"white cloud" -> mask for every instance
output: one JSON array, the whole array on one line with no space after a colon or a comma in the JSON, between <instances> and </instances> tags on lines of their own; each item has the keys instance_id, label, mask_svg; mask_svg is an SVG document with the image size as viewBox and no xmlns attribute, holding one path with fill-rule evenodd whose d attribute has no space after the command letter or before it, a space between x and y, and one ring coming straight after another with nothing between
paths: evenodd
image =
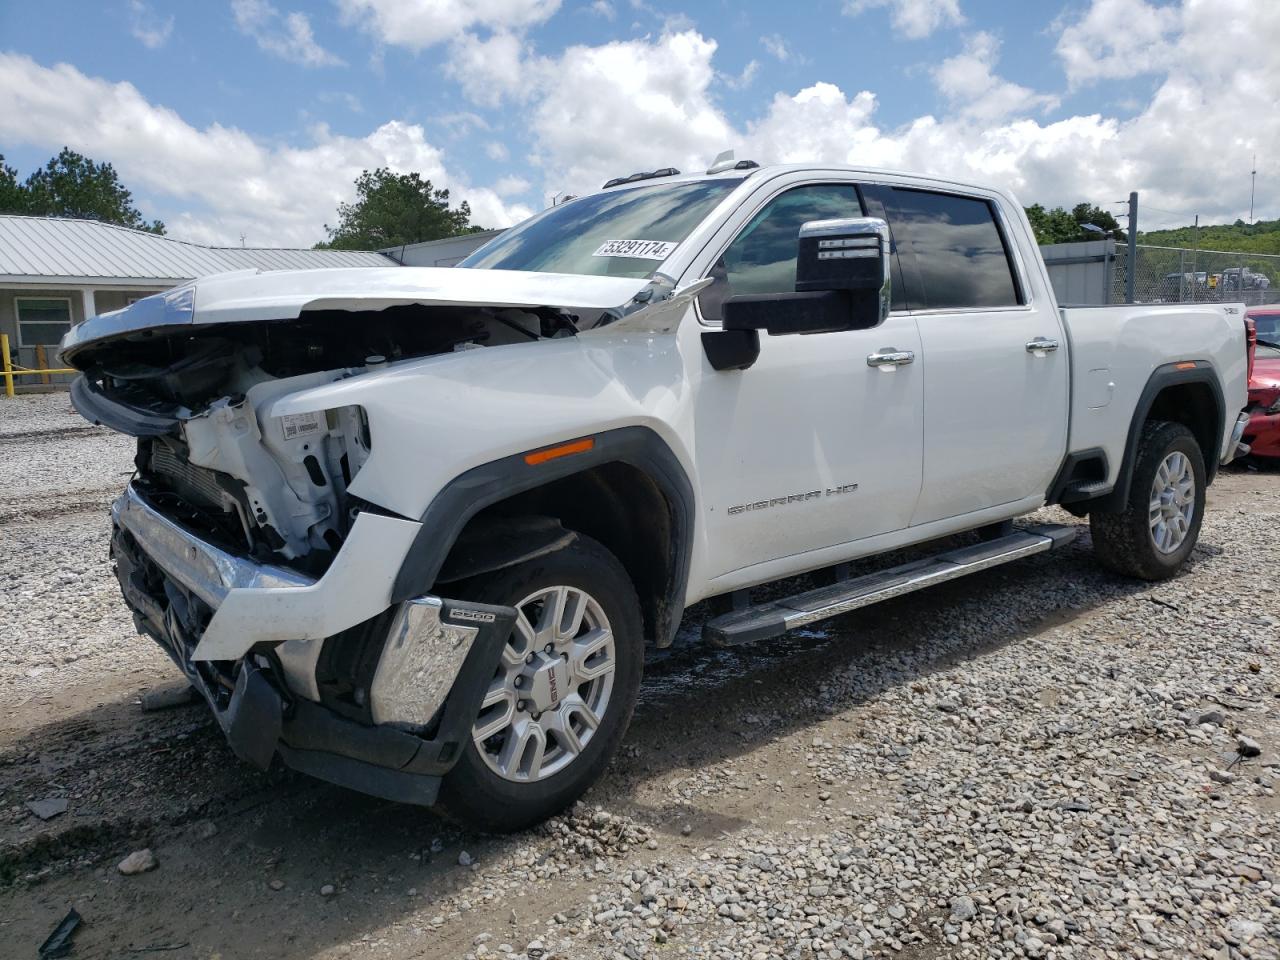
<instances>
[{"instance_id":1,"label":"white cloud","mask_svg":"<svg viewBox=\"0 0 1280 960\"><path fill-rule=\"evenodd\" d=\"M786 40L778 33L760 37L760 42L768 54L782 62L788 61L792 55L790 48Z\"/></svg>"},{"instance_id":2,"label":"white cloud","mask_svg":"<svg viewBox=\"0 0 1280 960\"><path fill-rule=\"evenodd\" d=\"M983 120L996 120L1015 113L1027 113L1056 107L1059 101L1055 96L1036 93L1029 88L1001 79L994 72L1000 45L999 40L988 32L978 32L968 38L962 53L943 61L931 71L937 87L960 113Z\"/></svg>"},{"instance_id":3,"label":"white cloud","mask_svg":"<svg viewBox=\"0 0 1280 960\"><path fill-rule=\"evenodd\" d=\"M519 99L529 92L531 79L525 75L536 68L536 64L525 64L524 41L513 33L496 32L484 40L471 33L461 34L450 46L445 68L445 73L457 82L468 99L483 106L495 107L505 98Z\"/></svg>"},{"instance_id":4,"label":"white cloud","mask_svg":"<svg viewBox=\"0 0 1280 960\"><path fill-rule=\"evenodd\" d=\"M761 64L753 58L745 66L739 75L723 74L720 78L730 89L741 90L750 86L754 81Z\"/></svg>"},{"instance_id":5,"label":"white cloud","mask_svg":"<svg viewBox=\"0 0 1280 960\"><path fill-rule=\"evenodd\" d=\"M148 194L152 202L139 202L148 214L163 217L176 237L207 242L236 243L243 232L251 244L308 246L323 238L322 224L334 222L338 203L353 200L355 179L362 170L384 166L401 172L416 171L471 205L474 221L485 226L505 226L533 212L523 204L508 204L492 189L477 187L447 170L441 150L427 141L422 126L396 121L385 122L363 137L342 136L319 124L310 131L310 142L300 146L267 144L238 129L215 124L200 129L186 122L173 110L150 103L134 86L90 77L63 63L49 69L20 54L0 54L0 87L9 94L0 100L0 140L43 147L64 143L99 160L109 160L135 192Z\"/></svg>"},{"instance_id":6,"label":"white cloud","mask_svg":"<svg viewBox=\"0 0 1280 960\"><path fill-rule=\"evenodd\" d=\"M987 35L972 36L964 51L936 68L933 80L956 107L944 116L923 115L894 128L878 123L876 97L870 90L847 93L834 83L817 82L795 93L777 93L762 113L744 126L731 123L717 100L716 43L694 29L594 47L573 46L558 57L526 62L523 110L534 164L544 169L546 191L588 192L610 177L667 165L698 171L722 148L762 162L823 161L890 167L1010 186L1027 202L1074 203L1084 200L1106 204L1139 189L1150 209L1143 223L1189 222L1195 214L1231 221L1248 209L1248 158L1280 155L1280 114L1273 106L1280 85L1280 3L1262 11L1248 0L1187 0L1179 14L1187 24L1219 21L1216 30L1187 29L1175 39L1163 80L1129 120L1092 114L1045 122L1038 118L1055 98L1003 80L995 71L998 43Z\"/></svg>"},{"instance_id":7,"label":"white cloud","mask_svg":"<svg viewBox=\"0 0 1280 960\"><path fill-rule=\"evenodd\" d=\"M1094 0L1084 15L1063 29L1059 37L1057 51L1072 88L1107 79L1122 79L1166 68L1178 60L1175 35L1188 26L1212 36L1221 34L1226 14L1202 4L1187 3L1182 6L1157 6L1141 0ZM1188 21L1186 14L1191 6L1200 6L1208 20Z\"/></svg>"},{"instance_id":8,"label":"white cloud","mask_svg":"<svg viewBox=\"0 0 1280 960\"><path fill-rule=\"evenodd\" d=\"M298 11L283 14L266 0L232 0L231 5L236 24L240 31L253 38L261 49L290 62L312 67L345 65L343 60L316 43L308 16Z\"/></svg>"},{"instance_id":9,"label":"white cloud","mask_svg":"<svg viewBox=\"0 0 1280 960\"><path fill-rule=\"evenodd\" d=\"M509 151L507 147L499 141L490 141L484 145L487 158L497 162L506 162L509 158Z\"/></svg>"},{"instance_id":10,"label":"white cloud","mask_svg":"<svg viewBox=\"0 0 1280 960\"><path fill-rule=\"evenodd\" d=\"M592 13L609 21L613 21L616 17L616 12L612 4L607 0L594 0L587 9Z\"/></svg>"},{"instance_id":11,"label":"white cloud","mask_svg":"<svg viewBox=\"0 0 1280 960\"><path fill-rule=\"evenodd\" d=\"M959 0L846 0L843 10L846 15L855 16L876 8L888 8L894 30L909 38L919 39L929 35L942 26L958 26L965 21L959 7Z\"/></svg>"},{"instance_id":12,"label":"white cloud","mask_svg":"<svg viewBox=\"0 0 1280 960\"><path fill-rule=\"evenodd\" d=\"M561 0L336 0L345 23L358 26L384 43L419 50L458 37L466 31L481 28L498 31L518 31L546 21L558 10Z\"/></svg>"},{"instance_id":13,"label":"white cloud","mask_svg":"<svg viewBox=\"0 0 1280 960\"><path fill-rule=\"evenodd\" d=\"M710 94L716 74L711 62L717 45L692 29L649 39L610 42L599 46L571 46L536 72L536 86L529 110L536 159L546 170L548 192L566 190L578 194L597 189L607 179L639 170L673 166L683 170L702 169L713 154L734 145L736 135Z\"/></svg>"},{"instance_id":14,"label":"white cloud","mask_svg":"<svg viewBox=\"0 0 1280 960\"><path fill-rule=\"evenodd\" d=\"M172 33L175 20L173 16L161 17L151 10L143 0L130 0L131 34L148 49L158 49L166 44Z\"/></svg>"},{"instance_id":15,"label":"white cloud","mask_svg":"<svg viewBox=\"0 0 1280 960\"><path fill-rule=\"evenodd\" d=\"M531 189L532 184L524 177L516 175L509 175L499 178L492 187L494 193L503 197L525 193Z\"/></svg>"}]
</instances>

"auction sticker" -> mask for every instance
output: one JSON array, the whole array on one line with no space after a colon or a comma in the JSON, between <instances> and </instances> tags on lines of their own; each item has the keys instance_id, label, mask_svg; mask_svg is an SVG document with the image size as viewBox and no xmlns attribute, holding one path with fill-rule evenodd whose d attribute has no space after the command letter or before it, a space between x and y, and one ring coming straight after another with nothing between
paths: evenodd
<instances>
[{"instance_id":1,"label":"auction sticker","mask_svg":"<svg viewBox=\"0 0 1280 960\"><path fill-rule=\"evenodd\" d=\"M671 242L647 240L612 240L604 243L594 251L593 257L622 257L664 260L670 255L677 245Z\"/></svg>"},{"instance_id":2,"label":"auction sticker","mask_svg":"<svg viewBox=\"0 0 1280 960\"><path fill-rule=\"evenodd\" d=\"M323 416L318 411L293 415L286 415L280 418L283 428L284 440L290 440L309 436L321 432L323 428Z\"/></svg>"}]
</instances>

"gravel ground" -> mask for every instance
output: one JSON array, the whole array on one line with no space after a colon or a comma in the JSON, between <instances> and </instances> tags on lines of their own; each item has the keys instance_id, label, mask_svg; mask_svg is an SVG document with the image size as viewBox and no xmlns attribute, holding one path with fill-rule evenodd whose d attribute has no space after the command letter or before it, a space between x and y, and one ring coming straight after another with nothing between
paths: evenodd
<instances>
[{"instance_id":1,"label":"gravel ground","mask_svg":"<svg viewBox=\"0 0 1280 960\"><path fill-rule=\"evenodd\" d=\"M352 794L282 770L265 775L234 761L202 704L142 714L136 702L145 689L173 682L175 669L132 630L105 562L106 505L129 469L130 443L76 423L59 394L0 404L0 439L25 455L0 462L0 693L0 956L30 955L72 904L85 916L75 956L118 957L154 949L179 957L935 958L1277 958L1280 944L1280 677L1280 472L1230 471L1213 488L1201 544L1183 576L1154 587L1104 575L1091 560L1086 527L1074 546L841 618L824 629L753 648L710 652L696 643L698 609L673 650L651 659L632 731L608 775L574 811L522 836L496 838L465 834L421 811ZM123 877L115 864L143 847L154 851L156 869ZM32 814L28 800L67 799L68 812L45 822ZM1239 746L1252 740L1261 755L1240 760Z\"/></svg>"}]
</instances>

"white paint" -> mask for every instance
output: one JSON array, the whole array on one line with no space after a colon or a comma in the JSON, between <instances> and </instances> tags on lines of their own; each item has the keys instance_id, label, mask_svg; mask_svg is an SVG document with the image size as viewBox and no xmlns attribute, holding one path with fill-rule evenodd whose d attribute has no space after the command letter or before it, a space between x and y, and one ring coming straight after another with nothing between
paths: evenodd
<instances>
[{"instance_id":1,"label":"white paint","mask_svg":"<svg viewBox=\"0 0 1280 960\"><path fill-rule=\"evenodd\" d=\"M390 607L391 589L402 560L421 525L411 521L366 512L359 515L343 547L323 577L311 585L300 587L231 590L217 609L192 656L195 661L237 659L244 655L254 643L296 640L320 640L367 620Z\"/></svg>"},{"instance_id":2,"label":"white paint","mask_svg":"<svg viewBox=\"0 0 1280 960\"><path fill-rule=\"evenodd\" d=\"M781 167L746 179L665 262L678 295L586 335L462 351L397 363L341 380L325 373L257 386L249 398L258 422L359 405L368 417L373 450L349 489L352 494L407 517L418 517L446 483L471 468L512 454L624 426L645 425L667 442L695 488L695 527L687 601L1017 516L1038 507L1066 452L1104 448L1115 478L1138 396L1157 365L1187 359L1212 361L1227 403L1222 448L1245 397L1245 359L1241 318L1220 306L1133 306L1059 310L1024 214L1014 198L1002 191L850 169ZM1029 303L1023 308L966 313L895 313L877 329L810 336L762 337L760 359L746 372L714 372L704 357L697 307L683 303L745 221L778 193L804 183L866 180L964 192L990 200L1000 211ZM197 323L296 316L302 309L418 302L524 306L553 305L621 312L647 281L481 270L363 270L266 275L244 274L201 280L195 299ZM325 636L381 611L416 524L362 515L332 568L314 587L284 591L232 591L200 645L201 656L225 655L247 641ZM866 366L866 355L886 348L914 351L915 362L888 373ZM1103 370L1111 403L1097 405L1098 391L1084 388L1090 371ZM1028 353L1025 343L1038 336L1060 341L1056 352ZM734 506L774 499L783 504L729 513Z\"/></svg>"}]
</instances>

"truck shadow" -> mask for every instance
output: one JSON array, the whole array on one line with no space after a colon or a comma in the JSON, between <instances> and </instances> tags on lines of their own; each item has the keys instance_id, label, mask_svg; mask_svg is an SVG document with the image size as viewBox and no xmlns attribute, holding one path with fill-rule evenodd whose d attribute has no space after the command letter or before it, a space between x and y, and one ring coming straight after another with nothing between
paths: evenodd
<instances>
[{"instance_id":1,"label":"truck shadow","mask_svg":"<svg viewBox=\"0 0 1280 960\"><path fill-rule=\"evenodd\" d=\"M8 830L0 858L0 914L18 918L1 936L35 947L74 901L89 922L78 941L77 956L115 956L119 950L188 942L194 955L308 957L360 937L421 936L424 949L461 956L477 930L501 929L512 943L538 935L547 916L590 894L589 883L572 894L530 881L524 889L497 884L488 868L548 858L549 829L508 837L481 837L461 831L424 810L373 799L281 770L263 774L236 761L202 704L141 716L129 697L35 729L0 756L0 806L52 794L72 797L69 815L25 832ZM694 841L747 827L757 819L745 794L743 804L697 804L651 787L708 765L766 749L781 738L956 663L1092 614L1102 603L1150 594L1151 586L1107 575L1092 560L1086 531L1073 546L852 613L807 633L731 650L709 650L698 638L708 607L693 608L674 646L651 657L632 726L619 759L585 801L638 821L670 844L691 823ZM149 845L161 860L159 869L135 878L117 876L114 865L125 853ZM833 678L853 671L865 678L856 697L836 701L825 691ZM1217 548L1206 542L1195 551L1192 568L1211 562ZM581 876L587 860L568 858L562 876ZM478 867L459 866L464 849Z\"/></svg>"}]
</instances>

